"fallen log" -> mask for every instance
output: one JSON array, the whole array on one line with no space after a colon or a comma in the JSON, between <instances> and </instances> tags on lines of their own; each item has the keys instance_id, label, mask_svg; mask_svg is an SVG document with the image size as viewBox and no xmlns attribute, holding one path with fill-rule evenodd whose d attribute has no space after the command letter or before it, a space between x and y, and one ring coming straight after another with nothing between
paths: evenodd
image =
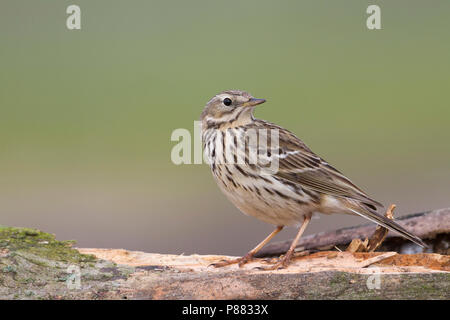
<instances>
[{"instance_id":1,"label":"fallen log","mask_svg":"<svg viewBox=\"0 0 450 320\"><path fill-rule=\"evenodd\" d=\"M321 251L306 255L300 251L293 257L292 264L286 269L271 271L260 271L255 268L275 262L277 258L256 259L242 268L232 265L219 269L213 268L210 264L232 257L213 255L173 255L149 253L119 249L74 249L72 241L57 241L53 235L33 229L4 227L0 226L0 299L446 299L450 299L450 256L446 254L428 253L400 254L394 251L382 252L355 252ZM449 236L448 219L449 208L412 216L402 221L433 245L437 238L442 239ZM369 227L349 228L340 232L319 234L316 247L311 236L300 244L311 249L337 244L346 246L357 233L362 239L374 232L374 225ZM448 252L448 245L441 241L439 250ZM387 241L396 239L388 234Z\"/></svg>"},{"instance_id":2,"label":"fallen log","mask_svg":"<svg viewBox=\"0 0 450 320\"><path fill-rule=\"evenodd\" d=\"M430 247L424 252L431 252L445 254L450 254L449 243L450 245L450 208L445 208L422 213L408 215L394 220L424 240ZM376 225L373 223L359 226L339 229L302 237L296 247L296 251L314 251L329 250L336 247L344 251L353 239L363 239L368 237L375 232ZM423 252L421 248L393 232L389 232L378 251L395 251L401 253L418 253ZM292 240L270 243L255 256L262 257L277 256L286 252L291 244Z\"/></svg>"}]
</instances>

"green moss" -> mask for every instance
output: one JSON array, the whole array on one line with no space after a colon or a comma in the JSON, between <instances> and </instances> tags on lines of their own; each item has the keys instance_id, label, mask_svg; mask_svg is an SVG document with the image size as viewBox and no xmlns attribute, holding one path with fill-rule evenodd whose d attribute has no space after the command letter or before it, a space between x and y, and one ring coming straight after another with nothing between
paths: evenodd
<instances>
[{"instance_id":1,"label":"green moss","mask_svg":"<svg viewBox=\"0 0 450 320\"><path fill-rule=\"evenodd\" d=\"M70 299L76 296L81 297L90 297L90 290L109 290L116 286L113 282L118 279L125 279L135 269L131 267L119 266L109 261L97 259L92 255L85 255L72 248L74 241L57 241L54 235L33 229L8 227L0 226L0 299L58 299L65 298ZM79 272L81 289L70 289L67 282L72 275L74 265Z\"/></svg>"},{"instance_id":2,"label":"green moss","mask_svg":"<svg viewBox=\"0 0 450 320\"><path fill-rule=\"evenodd\" d=\"M349 281L348 276L349 275L343 272L336 272L336 273L330 280L330 286L339 286L343 283L347 283Z\"/></svg>"},{"instance_id":3,"label":"green moss","mask_svg":"<svg viewBox=\"0 0 450 320\"><path fill-rule=\"evenodd\" d=\"M44 259L55 261L75 263L88 262L93 262L97 259L92 255L81 254L76 250L72 248L74 241L60 241L56 240L54 235L37 230L28 228L17 228L0 226L0 248L6 248L11 252L16 254L25 253L30 253ZM32 261L36 264L43 264L42 260Z\"/></svg>"},{"instance_id":4,"label":"green moss","mask_svg":"<svg viewBox=\"0 0 450 320\"><path fill-rule=\"evenodd\" d=\"M450 285L450 273L436 273L434 274L429 274L421 276L420 281L413 282L406 280L408 279L406 275L402 275L401 279L404 282L408 282L409 286L404 286L403 293L407 296L411 298L421 298L426 297L436 299L450 299L450 291L448 290ZM448 288L443 292L442 287Z\"/></svg>"},{"instance_id":5,"label":"green moss","mask_svg":"<svg viewBox=\"0 0 450 320\"><path fill-rule=\"evenodd\" d=\"M1 270L2 272L7 273L11 272L14 273L16 272L16 270L14 266L9 265L4 267Z\"/></svg>"}]
</instances>

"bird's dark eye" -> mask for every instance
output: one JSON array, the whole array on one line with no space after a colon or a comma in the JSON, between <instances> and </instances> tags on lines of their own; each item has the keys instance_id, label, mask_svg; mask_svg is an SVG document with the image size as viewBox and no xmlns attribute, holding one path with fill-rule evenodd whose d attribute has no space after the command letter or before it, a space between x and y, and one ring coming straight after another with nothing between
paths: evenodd
<instances>
[{"instance_id":1,"label":"bird's dark eye","mask_svg":"<svg viewBox=\"0 0 450 320\"><path fill-rule=\"evenodd\" d=\"M228 98L225 98L223 101L224 105L229 106L232 104L232 100Z\"/></svg>"}]
</instances>

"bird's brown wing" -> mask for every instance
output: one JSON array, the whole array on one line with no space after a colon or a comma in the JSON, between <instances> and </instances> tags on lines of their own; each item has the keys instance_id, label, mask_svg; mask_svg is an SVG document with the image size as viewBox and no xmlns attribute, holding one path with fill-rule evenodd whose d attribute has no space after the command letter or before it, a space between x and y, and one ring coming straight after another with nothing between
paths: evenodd
<instances>
[{"instance_id":1,"label":"bird's brown wing","mask_svg":"<svg viewBox=\"0 0 450 320\"><path fill-rule=\"evenodd\" d=\"M279 133L279 170L275 175L279 178L298 184L302 187L324 194L358 200L376 210L377 207L383 207L382 204L372 199L364 192L341 173L315 154L299 139L289 132L284 130Z\"/></svg>"},{"instance_id":2,"label":"bird's brown wing","mask_svg":"<svg viewBox=\"0 0 450 320\"><path fill-rule=\"evenodd\" d=\"M311 151L303 142L290 132L276 125L257 120L257 124L263 126L279 130L279 142L277 147L271 144L272 162L275 156L278 158L278 171L273 173L277 177L298 185L302 188L306 188L320 193L326 195L351 199L356 202L355 206L350 205L349 210L354 213L391 230L395 231L412 241L421 246L426 248L426 244L419 238L394 221L376 212L377 207L382 207L382 204L372 199L365 193L341 173Z\"/></svg>"}]
</instances>

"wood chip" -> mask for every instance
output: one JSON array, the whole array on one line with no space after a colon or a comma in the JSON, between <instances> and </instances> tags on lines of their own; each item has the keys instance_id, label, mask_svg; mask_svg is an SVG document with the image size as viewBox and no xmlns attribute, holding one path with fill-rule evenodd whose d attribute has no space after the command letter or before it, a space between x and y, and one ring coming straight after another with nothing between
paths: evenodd
<instances>
[{"instance_id":1,"label":"wood chip","mask_svg":"<svg viewBox=\"0 0 450 320\"><path fill-rule=\"evenodd\" d=\"M363 241L359 239L353 239L351 243L349 245L346 250L346 252L367 252L368 248L368 239L366 239Z\"/></svg>"},{"instance_id":2,"label":"wood chip","mask_svg":"<svg viewBox=\"0 0 450 320\"><path fill-rule=\"evenodd\" d=\"M361 262L360 262L358 266L361 268L364 268L376 263L377 263L383 260L391 257L397 255L397 253L395 252L387 252L380 255L364 260Z\"/></svg>"},{"instance_id":3,"label":"wood chip","mask_svg":"<svg viewBox=\"0 0 450 320\"><path fill-rule=\"evenodd\" d=\"M388 233L388 229L382 226L377 226L377 227L374 233L370 239L368 245L368 252L374 252L382 243L386 237ZM396 207L393 203L388 209L386 212L385 216L389 219L393 220L393 213Z\"/></svg>"},{"instance_id":4,"label":"wood chip","mask_svg":"<svg viewBox=\"0 0 450 320\"><path fill-rule=\"evenodd\" d=\"M372 236L368 240L367 238L363 241L359 239L353 239L345 251L349 252L374 252L382 243L386 237L388 233L388 229L382 226L377 226L375 231ZM386 217L393 220L393 212L396 206L393 203L388 209L385 214Z\"/></svg>"},{"instance_id":5,"label":"wood chip","mask_svg":"<svg viewBox=\"0 0 450 320\"><path fill-rule=\"evenodd\" d=\"M333 259L337 257L338 256L338 252L333 252L327 255L327 259Z\"/></svg>"}]
</instances>

